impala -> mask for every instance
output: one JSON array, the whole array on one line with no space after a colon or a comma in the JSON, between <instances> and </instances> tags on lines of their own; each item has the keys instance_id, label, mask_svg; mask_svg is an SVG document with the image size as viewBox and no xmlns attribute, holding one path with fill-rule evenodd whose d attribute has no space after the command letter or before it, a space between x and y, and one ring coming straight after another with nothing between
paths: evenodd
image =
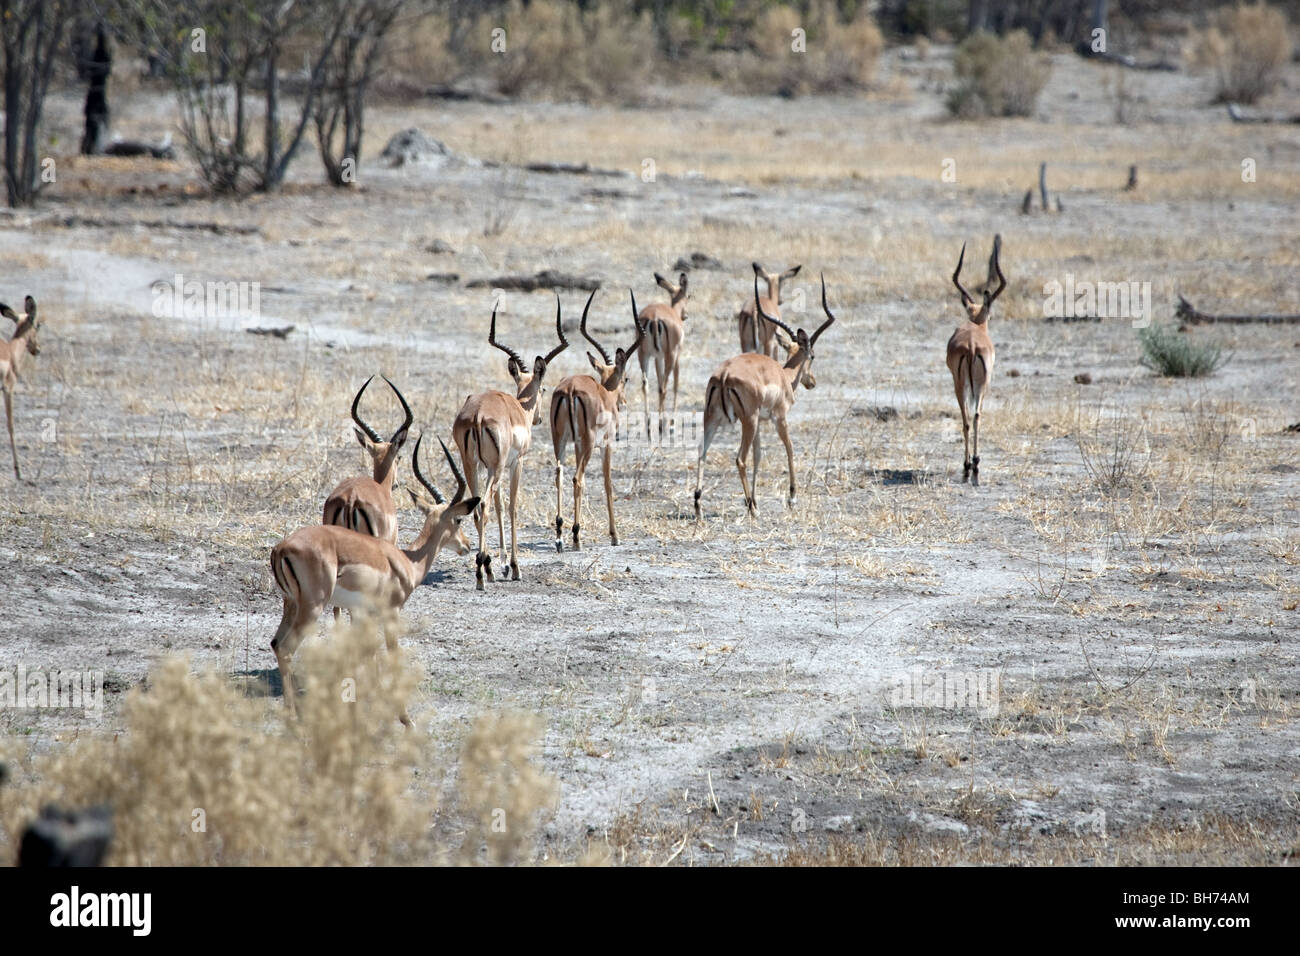
<instances>
[{"instance_id":1,"label":"impala","mask_svg":"<svg viewBox=\"0 0 1300 956\"><path fill-rule=\"evenodd\" d=\"M518 580L516 507L523 460L531 444L532 426L541 422L540 396L544 377L550 362L569 345L562 330L560 302L557 293L556 331L561 343L545 356L536 356L531 373L525 371L526 363L516 351L495 339L497 307L493 309L488 342L509 355L508 370L516 384L516 395L492 390L469 396L456 417L453 428L453 437L462 459L471 494L478 496L479 468L484 469L487 477L481 508L474 516L479 545L476 557L476 588L484 591L484 575L488 581L495 581L491 568L491 556L485 551L484 540L489 500L494 505L498 521L501 553L506 551L499 482L508 469L510 477L509 506L511 525L510 569L512 580Z\"/></svg>"},{"instance_id":2,"label":"impala","mask_svg":"<svg viewBox=\"0 0 1300 956\"><path fill-rule=\"evenodd\" d=\"M420 443L418 439L412 461L415 476L436 500L411 548L404 550L385 540L335 525L308 526L296 530L273 547L270 560L272 575L283 598L283 615L271 645L277 659L285 701L291 712L295 710L295 691L290 665L296 648L315 627L321 613L331 604L346 606L355 613L384 619L385 642L390 653L396 653L398 643L387 618L399 611L426 574L443 543L456 532L457 523L479 505L478 497L464 498L466 483L444 443L443 450L457 480L457 492L448 505L437 489L419 470L418 457ZM398 717L409 727L411 723L404 708Z\"/></svg>"},{"instance_id":3,"label":"impala","mask_svg":"<svg viewBox=\"0 0 1300 956\"><path fill-rule=\"evenodd\" d=\"M808 389L816 387L811 372L815 342L835 320L827 305L824 276L822 280L822 306L828 319L809 337L802 327L796 332L778 318L766 313L758 295L758 274L755 270L755 309L760 318L781 328L790 337L791 349L784 366L765 354L745 353L726 360L710 378L706 391L702 439L697 466L697 481L694 496L696 521L700 519L703 470L708 448L717 429L724 423L740 422L742 427L741 443L735 459L749 515L756 515L756 481L760 459L759 420L766 417L773 422L787 452L788 480L787 506L794 506L796 494L794 460L786 419L800 385ZM745 460L752 446L753 478L747 480Z\"/></svg>"},{"instance_id":4,"label":"impala","mask_svg":"<svg viewBox=\"0 0 1300 956\"><path fill-rule=\"evenodd\" d=\"M758 262L752 262L756 280L762 278L767 284L767 295L761 299L761 309L756 309L757 300L747 301L738 312L738 319L741 353L757 353L766 355L774 360L778 359L778 344L789 350L789 342L778 340L777 328L781 326L764 321L764 317L768 315L780 318L780 284L783 280L792 278L799 273L802 265L796 265L780 273L766 272Z\"/></svg>"},{"instance_id":5,"label":"impala","mask_svg":"<svg viewBox=\"0 0 1300 956\"><path fill-rule=\"evenodd\" d=\"M648 367L653 358L657 377L659 424L660 435L664 430L664 406L666 397L668 376L673 378L673 421L677 412L680 349L684 335L688 281L687 273L681 272L676 286L658 273L654 274L655 282L670 294L670 304L654 303L647 306L636 316L638 327L644 327L647 333L641 338L637 353L642 376L642 391L646 417L646 435L650 434L648 394Z\"/></svg>"},{"instance_id":6,"label":"impala","mask_svg":"<svg viewBox=\"0 0 1300 956\"><path fill-rule=\"evenodd\" d=\"M384 378L400 402L404 413L404 421L388 441L384 441L377 432L360 417L358 409L360 401L372 379L372 375L354 396L351 411L356 438L373 462L373 477L359 476L343 480L327 498L323 510L323 524L341 526L395 543L397 539L397 512L392 493L397 457L407 438L413 415L407 402L390 380Z\"/></svg>"},{"instance_id":7,"label":"impala","mask_svg":"<svg viewBox=\"0 0 1300 956\"><path fill-rule=\"evenodd\" d=\"M0 385L3 389L7 424L16 479L22 481L14 437L13 418L13 392L18 380L18 374L28 355L35 357L40 351L36 335L42 323L37 319L37 307L34 298L28 294L24 301L25 313L20 317L8 305L0 303L0 313L16 323L14 334L8 342L0 342Z\"/></svg>"},{"instance_id":8,"label":"impala","mask_svg":"<svg viewBox=\"0 0 1300 956\"><path fill-rule=\"evenodd\" d=\"M946 363L951 373L962 420L964 455L963 482L969 481L976 487L979 483L979 428L983 402L994 366L995 351L988 330L991 306L1005 288L1006 281L999 264L1001 237L996 235L990 265L990 280L995 273L999 284L992 293L986 287L979 303L961 285L959 277L964 259L965 243L952 279L959 292L968 317L954 332L947 344ZM973 417L973 456L971 429Z\"/></svg>"},{"instance_id":9,"label":"impala","mask_svg":"<svg viewBox=\"0 0 1300 956\"><path fill-rule=\"evenodd\" d=\"M609 534L613 545L619 544L614 517L614 501L611 477L612 452L619 424L619 411L625 403L626 363L643 341L645 333L637 312L634 293L631 297L632 317L637 331L635 340L627 349L617 348L613 358L587 329L588 312L595 294L593 290L584 308L580 325L581 334L600 352L600 362L590 351L586 354L597 376L575 375L562 380L553 393L550 408L550 426L556 460L555 472L556 492L556 549L562 552L562 482L563 462L569 441L574 442L575 468L573 475L574 514L572 532L574 550L581 550L580 531L585 470L595 448L602 447L604 483L609 521Z\"/></svg>"}]
</instances>

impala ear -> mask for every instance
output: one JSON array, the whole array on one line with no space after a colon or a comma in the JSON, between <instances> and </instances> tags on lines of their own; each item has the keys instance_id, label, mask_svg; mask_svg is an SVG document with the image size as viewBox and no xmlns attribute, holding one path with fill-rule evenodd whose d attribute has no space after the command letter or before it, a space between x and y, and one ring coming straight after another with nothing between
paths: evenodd
<instances>
[{"instance_id":1,"label":"impala ear","mask_svg":"<svg viewBox=\"0 0 1300 956\"><path fill-rule=\"evenodd\" d=\"M369 452L372 448L373 444L370 438L360 427L354 426L354 433L360 445Z\"/></svg>"},{"instance_id":2,"label":"impala ear","mask_svg":"<svg viewBox=\"0 0 1300 956\"><path fill-rule=\"evenodd\" d=\"M781 278L792 278L798 274L802 268L801 264L794 266L782 273Z\"/></svg>"},{"instance_id":3,"label":"impala ear","mask_svg":"<svg viewBox=\"0 0 1300 956\"><path fill-rule=\"evenodd\" d=\"M620 368L625 366L628 356L627 352L622 347L617 347L615 355L615 365Z\"/></svg>"},{"instance_id":4,"label":"impala ear","mask_svg":"<svg viewBox=\"0 0 1300 956\"><path fill-rule=\"evenodd\" d=\"M587 356L591 365L596 371L600 371L604 367L599 363L598 363L594 355L588 350Z\"/></svg>"},{"instance_id":5,"label":"impala ear","mask_svg":"<svg viewBox=\"0 0 1300 956\"><path fill-rule=\"evenodd\" d=\"M477 496L466 499L464 499L449 506L444 514L454 519L458 520L472 513L478 506L480 502L480 497Z\"/></svg>"}]
</instances>

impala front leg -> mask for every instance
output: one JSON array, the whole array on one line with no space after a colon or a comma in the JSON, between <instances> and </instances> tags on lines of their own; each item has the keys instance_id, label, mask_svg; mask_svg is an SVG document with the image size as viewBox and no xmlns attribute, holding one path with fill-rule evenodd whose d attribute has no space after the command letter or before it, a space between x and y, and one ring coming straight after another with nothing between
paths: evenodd
<instances>
[{"instance_id":1,"label":"impala front leg","mask_svg":"<svg viewBox=\"0 0 1300 956\"><path fill-rule=\"evenodd\" d=\"M4 396L6 416L8 430L11 446L11 451L13 458L13 464L16 480L21 481L21 475L14 437L12 399L12 392L8 387L4 391Z\"/></svg>"},{"instance_id":2,"label":"impala front leg","mask_svg":"<svg viewBox=\"0 0 1300 956\"><path fill-rule=\"evenodd\" d=\"M792 445L789 437L787 424L783 417L776 420L776 428L787 452L788 470L788 488L787 507L793 507L796 500L796 489L794 459Z\"/></svg>"}]
</instances>

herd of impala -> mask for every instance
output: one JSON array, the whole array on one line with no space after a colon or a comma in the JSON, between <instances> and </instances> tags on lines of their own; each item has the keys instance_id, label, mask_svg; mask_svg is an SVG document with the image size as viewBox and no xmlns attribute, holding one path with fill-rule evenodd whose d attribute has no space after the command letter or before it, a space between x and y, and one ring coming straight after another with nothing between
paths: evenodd
<instances>
[{"instance_id":1,"label":"herd of impala","mask_svg":"<svg viewBox=\"0 0 1300 956\"><path fill-rule=\"evenodd\" d=\"M496 511L501 559L506 555L501 482L508 477L511 532L508 568L511 579L519 580L516 510L524 458L542 414L543 381L553 360L568 347L558 294L555 320L558 345L529 364L520 353L497 339L497 309L493 307L487 342L505 354L514 392L489 389L466 397L451 427L461 466L440 438L441 449L457 486L450 503L420 468L421 436L412 450L412 471L423 490L409 489L414 504L425 514L424 524L409 548L400 548L393 488L397 462L415 418L397 386L384 379L402 407L403 421L387 441L359 416L359 405L373 377L356 393L350 409L357 439L373 461L372 475L345 478L325 500L321 524L299 528L271 548L271 572L283 599L283 615L272 642L290 711L296 698L290 665L295 651L328 607L386 620L402 608L445 544L464 555L472 548L459 524L472 514L477 535L476 587L495 580L485 538L489 507ZM741 424L741 439L735 460L748 513L756 516L760 419L771 420L787 452L788 506L796 497L794 454L786 419L799 387L815 388L812 365L818 340L834 322L823 277L820 302L826 319L810 334L781 320L780 283L798 274L800 265L775 274L754 263L754 295L737 312L741 353L724 361L707 381L694 498L695 518L700 521L703 474L707 450L722 424ZM592 454L600 448L611 543L617 544L611 469L629 363L634 353L641 368L643 400L649 410L648 381L651 362L656 372L661 430L669 376L673 384L673 412L676 416L680 352L685 330L688 278L683 272L676 283L654 275L671 300L639 309L631 292L632 339L611 354L587 328L594 290L584 306L578 331L599 353L587 355L595 375L572 375L559 382L552 392L548 419L555 459L556 549L563 551L563 468L570 442L574 447L572 547L580 550L584 475ZM965 245L952 277L967 316L947 342L946 357L961 414L965 449L962 479L978 486L980 417L994 362L994 347L987 328L992 306L1007 285L999 263L1001 239L996 236L990 257L988 281L978 300L960 283ZM28 295L22 316L0 302L0 313L17 324L10 341L0 343L0 367L15 476L22 480L13 435L12 393L26 356L39 354L36 302ZM395 636L384 627L387 647L395 651Z\"/></svg>"}]
</instances>

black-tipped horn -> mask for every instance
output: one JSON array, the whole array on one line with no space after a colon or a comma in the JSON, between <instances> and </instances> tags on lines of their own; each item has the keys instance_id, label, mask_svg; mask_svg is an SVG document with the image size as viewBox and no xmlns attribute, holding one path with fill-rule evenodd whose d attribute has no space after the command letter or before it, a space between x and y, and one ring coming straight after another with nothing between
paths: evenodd
<instances>
[{"instance_id":1,"label":"black-tipped horn","mask_svg":"<svg viewBox=\"0 0 1300 956\"><path fill-rule=\"evenodd\" d=\"M494 305L492 313L488 340L489 344L497 348L506 353L517 366L520 371L526 368L526 364L518 352L503 343L496 342L495 332L496 318L499 305L499 299Z\"/></svg>"},{"instance_id":2,"label":"black-tipped horn","mask_svg":"<svg viewBox=\"0 0 1300 956\"><path fill-rule=\"evenodd\" d=\"M366 389L373 379L373 374L363 385L355 395L351 410L351 416L358 427L360 427L371 440L376 443L382 443L383 440L376 431L361 418L358 411L359 403Z\"/></svg>"},{"instance_id":3,"label":"black-tipped horn","mask_svg":"<svg viewBox=\"0 0 1300 956\"><path fill-rule=\"evenodd\" d=\"M594 336L589 333L587 329L587 321L590 307L595 294L597 290L593 290L587 301L582 314L580 325L580 332L598 351L602 357L606 365L612 365L613 362L607 352Z\"/></svg>"},{"instance_id":4,"label":"black-tipped horn","mask_svg":"<svg viewBox=\"0 0 1300 956\"><path fill-rule=\"evenodd\" d=\"M809 348L811 349L819 337L829 326L835 322L835 317L829 309L827 301L826 287L824 279L824 274L821 275L821 288L823 309L828 319L815 331L809 341Z\"/></svg>"},{"instance_id":5,"label":"black-tipped horn","mask_svg":"<svg viewBox=\"0 0 1300 956\"><path fill-rule=\"evenodd\" d=\"M633 289L629 288L629 292L631 300L632 316L637 333L631 347L624 353L627 358L638 351L646 332L646 326L641 322L636 305Z\"/></svg>"},{"instance_id":6,"label":"black-tipped horn","mask_svg":"<svg viewBox=\"0 0 1300 956\"><path fill-rule=\"evenodd\" d=\"M568 347L568 343L563 331L562 324L561 304L558 292L556 292L557 307L556 316L556 329L560 344L550 351L543 359L544 363L549 364L554 358Z\"/></svg>"},{"instance_id":7,"label":"black-tipped horn","mask_svg":"<svg viewBox=\"0 0 1300 956\"><path fill-rule=\"evenodd\" d=\"M456 463L444 440L440 436L439 440L450 468L457 481L457 490L453 498L453 504L459 502L462 498L467 487L467 483L461 470Z\"/></svg>"},{"instance_id":8,"label":"black-tipped horn","mask_svg":"<svg viewBox=\"0 0 1300 956\"><path fill-rule=\"evenodd\" d=\"M421 471L419 465L419 452L423 435L418 436L412 457L412 467L416 478L430 493L437 504L441 505L446 503L444 498L435 485L428 480Z\"/></svg>"},{"instance_id":9,"label":"black-tipped horn","mask_svg":"<svg viewBox=\"0 0 1300 956\"><path fill-rule=\"evenodd\" d=\"M952 280L959 291L962 299L963 305L968 305L973 302L973 298L961 284L959 280L959 276L964 260L964 255L966 247L966 243L963 243L957 266L952 276Z\"/></svg>"},{"instance_id":10,"label":"black-tipped horn","mask_svg":"<svg viewBox=\"0 0 1300 956\"><path fill-rule=\"evenodd\" d=\"M1005 289L1007 283L1000 267L1000 254L1001 238L1000 234L995 234L990 261L990 274L996 274L999 284L997 288L987 300L987 305L991 305Z\"/></svg>"},{"instance_id":11,"label":"black-tipped horn","mask_svg":"<svg viewBox=\"0 0 1300 956\"><path fill-rule=\"evenodd\" d=\"M391 441L395 441L398 436L404 431L410 428L413 423L413 414L409 405L400 391L386 376L383 376L385 381L390 387L397 397L402 406L404 413L404 422L394 433Z\"/></svg>"}]
</instances>

